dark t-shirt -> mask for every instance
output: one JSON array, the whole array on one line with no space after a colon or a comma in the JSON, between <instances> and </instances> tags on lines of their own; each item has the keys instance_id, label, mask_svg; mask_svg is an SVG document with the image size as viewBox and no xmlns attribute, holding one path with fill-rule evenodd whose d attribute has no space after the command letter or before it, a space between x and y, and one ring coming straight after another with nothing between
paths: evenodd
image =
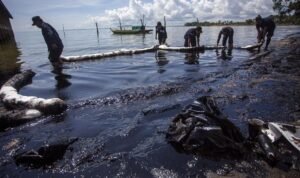
<instances>
[{"instance_id":1,"label":"dark t-shirt","mask_svg":"<svg viewBox=\"0 0 300 178\"><path fill-rule=\"evenodd\" d=\"M274 22L271 18L267 17L268 18L263 18L261 24L256 24L256 27L259 28L267 28L267 31L274 31L274 30L276 26Z\"/></svg>"},{"instance_id":2,"label":"dark t-shirt","mask_svg":"<svg viewBox=\"0 0 300 178\"><path fill-rule=\"evenodd\" d=\"M185 39L193 39L194 38L195 40L196 36L198 38L201 36L197 34L197 30L194 28L192 28L190 29L185 33L184 38Z\"/></svg>"},{"instance_id":3,"label":"dark t-shirt","mask_svg":"<svg viewBox=\"0 0 300 178\"><path fill-rule=\"evenodd\" d=\"M167 31L166 33L165 27L161 26L156 26L156 34L158 34L158 37L161 38L167 38Z\"/></svg>"},{"instance_id":4,"label":"dark t-shirt","mask_svg":"<svg viewBox=\"0 0 300 178\"><path fill-rule=\"evenodd\" d=\"M222 28L223 29L219 32L222 33L224 35L229 36L233 34L233 28L229 27L226 27Z\"/></svg>"},{"instance_id":5,"label":"dark t-shirt","mask_svg":"<svg viewBox=\"0 0 300 178\"><path fill-rule=\"evenodd\" d=\"M233 36L234 32L233 28L228 26L229 27L223 27L220 31L218 36L217 43L219 44L220 39L223 34L223 46L225 46L228 36L229 38L229 44L232 44L233 42Z\"/></svg>"}]
</instances>

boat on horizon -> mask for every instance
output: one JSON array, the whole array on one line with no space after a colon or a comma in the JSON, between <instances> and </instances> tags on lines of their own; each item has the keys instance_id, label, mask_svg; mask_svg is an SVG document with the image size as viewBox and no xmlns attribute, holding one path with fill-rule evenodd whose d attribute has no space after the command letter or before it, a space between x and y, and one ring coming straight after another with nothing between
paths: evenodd
<instances>
[{"instance_id":1,"label":"boat on horizon","mask_svg":"<svg viewBox=\"0 0 300 178\"><path fill-rule=\"evenodd\" d=\"M139 26L129 26L132 28L126 28L122 26L120 18L119 21L119 29L114 29L110 28L111 31L115 34L125 35L136 34L147 34L153 31L153 29L146 29L146 26L144 22L144 17L143 15L143 19L140 19L141 23L141 25Z\"/></svg>"},{"instance_id":2,"label":"boat on horizon","mask_svg":"<svg viewBox=\"0 0 300 178\"><path fill-rule=\"evenodd\" d=\"M145 26L132 26L131 29L123 29L125 28L118 29L114 29L110 28L111 31L115 34L122 34L126 35L129 34L127 35L132 34L147 34L152 32L154 30L152 29L145 29Z\"/></svg>"}]
</instances>

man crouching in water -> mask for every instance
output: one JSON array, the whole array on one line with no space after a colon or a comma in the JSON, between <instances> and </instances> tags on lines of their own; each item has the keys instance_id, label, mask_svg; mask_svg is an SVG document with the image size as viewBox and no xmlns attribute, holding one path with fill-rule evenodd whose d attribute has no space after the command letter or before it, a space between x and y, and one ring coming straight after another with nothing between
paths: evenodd
<instances>
[{"instance_id":1,"label":"man crouching in water","mask_svg":"<svg viewBox=\"0 0 300 178\"><path fill-rule=\"evenodd\" d=\"M192 28L187 31L186 32L184 36L185 41L184 46L185 47L200 47L200 35L202 32L202 27L200 26L195 27L197 28Z\"/></svg>"},{"instance_id":2,"label":"man crouching in water","mask_svg":"<svg viewBox=\"0 0 300 178\"><path fill-rule=\"evenodd\" d=\"M263 18L259 15L258 15L255 20L256 20L256 28L258 33L257 37L258 41L258 43L264 43L265 41L265 36L267 36L267 39L266 44L264 50L267 51L268 49L269 44L274 33L276 26L272 18L272 16L266 17L268 18Z\"/></svg>"},{"instance_id":3,"label":"man crouching in water","mask_svg":"<svg viewBox=\"0 0 300 178\"><path fill-rule=\"evenodd\" d=\"M62 42L57 32L52 26L47 23L45 23L39 16L36 16L32 17L33 24L31 25L36 26L42 30L42 34L47 45L49 54L48 58L53 66L56 67L61 65L62 63L60 56L62 54L63 48L64 47Z\"/></svg>"},{"instance_id":4,"label":"man crouching in water","mask_svg":"<svg viewBox=\"0 0 300 178\"><path fill-rule=\"evenodd\" d=\"M222 43L223 47L226 47L227 40L229 37L228 44L228 48L231 49L233 48L233 39L234 31L232 27L226 26L228 27L224 27L220 30L217 41L217 47L219 44L219 42L222 35L223 35L223 38Z\"/></svg>"},{"instance_id":5,"label":"man crouching in water","mask_svg":"<svg viewBox=\"0 0 300 178\"><path fill-rule=\"evenodd\" d=\"M233 41L234 31L232 27L227 26L225 27L224 27L220 30L217 41L217 48L219 45L219 44L222 34L223 36L222 43L223 47L221 53L221 55L219 55L218 48L216 50L217 54L217 56L221 56L219 57L225 60L226 59L231 59L232 52L233 46ZM225 48L227 48L228 50L227 54L226 55ZM228 48L226 45L228 39Z\"/></svg>"}]
</instances>

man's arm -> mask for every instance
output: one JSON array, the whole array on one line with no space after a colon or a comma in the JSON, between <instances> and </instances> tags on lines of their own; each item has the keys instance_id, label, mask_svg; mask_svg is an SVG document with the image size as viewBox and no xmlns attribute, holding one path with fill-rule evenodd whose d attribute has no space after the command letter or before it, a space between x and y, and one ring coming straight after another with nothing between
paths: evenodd
<instances>
[{"instance_id":1,"label":"man's arm","mask_svg":"<svg viewBox=\"0 0 300 178\"><path fill-rule=\"evenodd\" d=\"M222 29L219 33L217 41L217 46L218 46L222 33Z\"/></svg>"},{"instance_id":2,"label":"man's arm","mask_svg":"<svg viewBox=\"0 0 300 178\"><path fill-rule=\"evenodd\" d=\"M167 32L165 27L165 37L167 40Z\"/></svg>"},{"instance_id":3,"label":"man's arm","mask_svg":"<svg viewBox=\"0 0 300 178\"><path fill-rule=\"evenodd\" d=\"M263 31L262 31L260 26L258 25L256 25L257 33L257 37L258 43L260 43L263 37Z\"/></svg>"}]
</instances>

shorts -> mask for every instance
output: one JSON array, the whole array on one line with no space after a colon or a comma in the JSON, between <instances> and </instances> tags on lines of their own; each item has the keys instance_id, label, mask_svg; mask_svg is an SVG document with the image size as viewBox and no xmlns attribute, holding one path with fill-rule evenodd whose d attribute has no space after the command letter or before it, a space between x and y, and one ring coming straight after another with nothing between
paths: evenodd
<instances>
[{"instance_id":1,"label":"shorts","mask_svg":"<svg viewBox=\"0 0 300 178\"><path fill-rule=\"evenodd\" d=\"M234 31L233 30L231 31L230 32L228 35L224 35L223 38L223 40L222 43L223 41L222 45L225 46L226 46L227 39L229 38L228 43L230 45L234 44L233 43L233 39Z\"/></svg>"},{"instance_id":2,"label":"shorts","mask_svg":"<svg viewBox=\"0 0 300 178\"><path fill-rule=\"evenodd\" d=\"M63 48L64 47L58 47L57 49L53 49L49 51L49 54L48 59L51 60L49 61L53 63L54 62L58 62L61 54L62 54Z\"/></svg>"}]
</instances>

